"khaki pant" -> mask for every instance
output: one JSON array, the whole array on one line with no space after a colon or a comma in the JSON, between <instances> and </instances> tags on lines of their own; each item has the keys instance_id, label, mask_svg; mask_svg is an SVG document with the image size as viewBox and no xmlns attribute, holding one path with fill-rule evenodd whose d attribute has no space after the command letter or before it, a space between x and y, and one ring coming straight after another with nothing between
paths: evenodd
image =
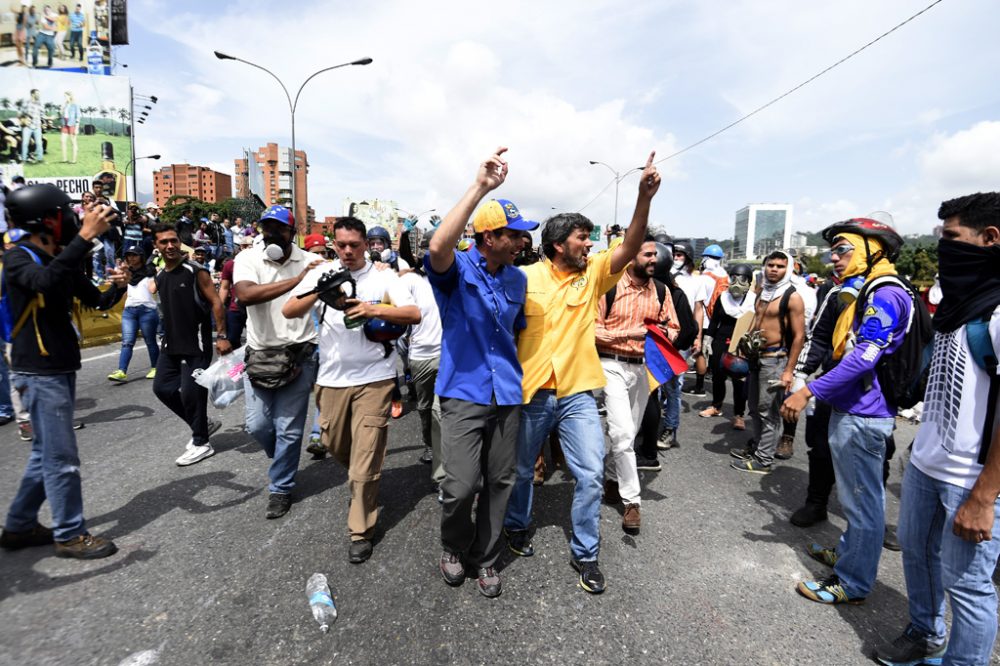
<instances>
[{"instance_id":1,"label":"khaki pant","mask_svg":"<svg viewBox=\"0 0 1000 666\"><path fill-rule=\"evenodd\" d=\"M372 538L377 518L377 496L387 443L387 430L394 380L388 379L360 386L345 388L318 387L317 401L320 412L321 441L340 464L347 468L351 498L348 516L348 530L352 541Z\"/></svg>"}]
</instances>

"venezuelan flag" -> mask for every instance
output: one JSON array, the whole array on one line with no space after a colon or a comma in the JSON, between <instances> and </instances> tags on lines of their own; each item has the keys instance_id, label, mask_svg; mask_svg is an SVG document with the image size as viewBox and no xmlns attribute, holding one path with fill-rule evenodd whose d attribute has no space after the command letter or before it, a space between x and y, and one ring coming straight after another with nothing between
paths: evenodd
<instances>
[{"instance_id":1,"label":"venezuelan flag","mask_svg":"<svg viewBox=\"0 0 1000 666\"><path fill-rule=\"evenodd\" d=\"M653 322L646 322L647 333L644 344L645 359L650 389L650 392L675 377L687 371L687 362L669 341L665 333Z\"/></svg>"}]
</instances>

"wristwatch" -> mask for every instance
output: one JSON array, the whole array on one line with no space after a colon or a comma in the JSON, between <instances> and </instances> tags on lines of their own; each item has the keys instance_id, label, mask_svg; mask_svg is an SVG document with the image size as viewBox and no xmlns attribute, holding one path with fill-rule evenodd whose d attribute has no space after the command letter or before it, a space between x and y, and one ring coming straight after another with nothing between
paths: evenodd
<instances>
[{"instance_id":1,"label":"wristwatch","mask_svg":"<svg viewBox=\"0 0 1000 666\"><path fill-rule=\"evenodd\" d=\"M222 333L216 332L215 336L215 340L216 342L220 340L228 340L227 335L226 333Z\"/></svg>"}]
</instances>

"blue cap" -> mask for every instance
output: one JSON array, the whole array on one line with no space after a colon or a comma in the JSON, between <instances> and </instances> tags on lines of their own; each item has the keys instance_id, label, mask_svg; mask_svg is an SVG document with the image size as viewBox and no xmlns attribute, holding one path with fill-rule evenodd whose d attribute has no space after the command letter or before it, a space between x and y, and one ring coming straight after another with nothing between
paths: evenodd
<instances>
[{"instance_id":1,"label":"blue cap","mask_svg":"<svg viewBox=\"0 0 1000 666\"><path fill-rule=\"evenodd\" d=\"M259 221L263 222L267 220L274 220L290 226L294 228L295 224L294 216L291 210L281 205L272 205L263 212Z\"/></svg>"}]
</instances>

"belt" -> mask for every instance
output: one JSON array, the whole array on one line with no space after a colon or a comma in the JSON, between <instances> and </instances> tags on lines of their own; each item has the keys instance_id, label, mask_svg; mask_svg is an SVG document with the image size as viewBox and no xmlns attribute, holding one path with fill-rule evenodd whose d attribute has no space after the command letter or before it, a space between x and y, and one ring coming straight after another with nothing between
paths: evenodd
<instances>
[{"instance_id":1,"label":"belt","mask_svg":"<svg viewBox=\"0 0 1000 666\"><path fill-rule=\"evenodd\" d=\"M635 357L623 356L611 353L598 352L598 356L601 358L606 358L629 364L644 364L646 360L642 357Z\"/></svg>"},{"instance_id":2,"label":"belt","mask_svg":"<svg viewBox=\"0 0 1000 666\"><path fill-rule=\"evenodd\" d=\"M783 350L782 351L766 352L761 352L758 357L765 358L780 358L788 356L788 352Z\"/></svg>"}]
</instances>

